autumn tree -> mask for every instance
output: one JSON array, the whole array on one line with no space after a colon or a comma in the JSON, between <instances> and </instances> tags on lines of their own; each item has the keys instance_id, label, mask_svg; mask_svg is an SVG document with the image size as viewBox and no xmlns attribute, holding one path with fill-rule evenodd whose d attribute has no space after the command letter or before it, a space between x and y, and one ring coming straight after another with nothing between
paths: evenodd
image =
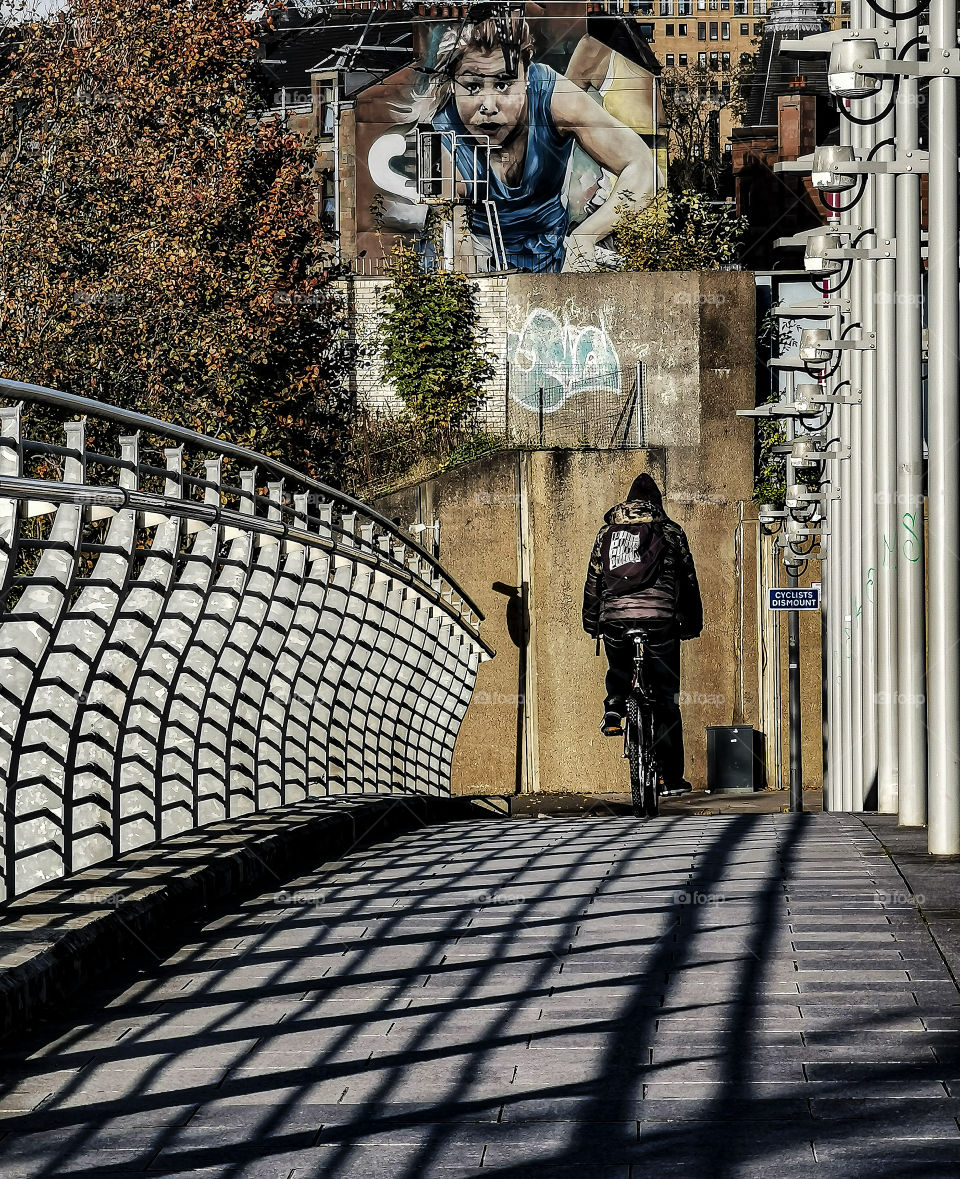
<instances>
[{"instance_id":1,"label":"autumn tree","mask_svg":"<svg viewBox=\"0 0 960 1179\"><path fill-rule=\"evenodd\" d=\"M746 82L752 75L752 59L748 57L733 68L724 69L700 65L664 69L660 79L660 95L668 136L668 176L670 187L676 191L694 190L715 197L721 195L729 180L730 165L722 143L721 121L727 111L731 118L742 114Z\"/></svg>"},{"instance_id":2,"label":"autumn tree","mask_svg":"<svg viewBox=\"0 0 960 1179\"><path fill-rule=\"evenodd\" d=\"M718 269L736 264L740 244L747 225L746 218L737 216L734 202L710 201L701 193L691 190L676 193L664 190L645 208L640 210L624 206L618 207L618 220L614 231L620 270L682 271Z\"/></svg>"},{"instance_id":3,"label":"autumn tree","mask_svg":"<svg viewBox=\"0 0 960 1179\"><path fill-rule=\"evenodd\" d=\"M101 399L214 434L325 475L333 475L347 407L339 378L348 360L343 310L332 286L332 248L315 214L314 151L259 105L258 28L244 18L248 0L162 0L68 0L64 9L8 27L0 91L0 372L11 377Z\"/></svg>"}]
</instances>

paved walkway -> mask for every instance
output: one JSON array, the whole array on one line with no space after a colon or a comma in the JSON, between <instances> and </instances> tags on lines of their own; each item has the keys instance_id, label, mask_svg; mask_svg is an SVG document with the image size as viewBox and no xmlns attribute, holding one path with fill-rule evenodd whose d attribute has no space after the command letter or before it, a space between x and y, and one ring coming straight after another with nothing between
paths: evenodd
<instances>
[{"instance_id":1,"label":"paved walkway","mask_svg":"<svg viewBox=\"0 0 960 1179\"><path fill-rule=\"evenodd\" d=\"M424 1179L432 1176L579 1177L960 1176L960 995L894 867L869 831L853 817L744 814L663 819L643 826L620 818L472 822L428 829L365 850L217 919L121 992L97 995L31 1044L26 1068L8 1053L0 1100L1 1176L159 1175Z\"/></svg>"}]
</instances>

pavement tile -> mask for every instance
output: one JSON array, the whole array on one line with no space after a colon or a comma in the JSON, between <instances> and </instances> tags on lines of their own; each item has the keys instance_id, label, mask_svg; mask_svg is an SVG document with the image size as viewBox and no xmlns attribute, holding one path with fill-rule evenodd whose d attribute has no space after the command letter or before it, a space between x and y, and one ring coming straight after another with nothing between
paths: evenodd
<instances>
[{"instance_id":1,"label":"pavement tile","mask_svg":"<svg viewBox=\"0 0 960 1179\"><path fill-rule=\"evenodd\" d=\"M26 1073L9 1052L0 1059L0 1175L92 1173L122 1177L150 1171L199 1179L360 1179L501 1174L503 1179L723 1175L723 1179L960 1175L960 996L915 906L884 903L904 886L872 835L853 817L726 816L635 823L618 819L492 821L417 832L351 854L285 886L322 898L310 906L280 906L273 889L208 924L156 971L35 1036ZM700 893L724 898L702 906L685 899Z\"/></svg>"}]
</instances>

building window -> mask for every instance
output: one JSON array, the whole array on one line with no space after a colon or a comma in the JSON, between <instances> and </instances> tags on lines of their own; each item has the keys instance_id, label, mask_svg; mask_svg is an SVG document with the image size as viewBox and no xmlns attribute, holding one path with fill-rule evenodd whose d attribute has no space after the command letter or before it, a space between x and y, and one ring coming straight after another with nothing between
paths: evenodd
<instances>
[{"instance_id":1,"label":"building window","mask_svg":"<svg viewBox=\"0 0 960 1179\"><path fill-rule=\"evenodd\" d=\"M729 22L722 22L721 27L721 39L726 40L730 40L730 26Z\"/></svg>"},{"instance_id":2,"label":"building window","mask_svg":"<svg viewBox=\"0 0 960 1179\"><path fill-rule=\"evenodd\" d=\"M753 6L752 11L754 15L765 15L766 11L765 0L753 0Z\"/></svg>"},{"instance_id":3,"label":"building window","mask_svg":"<svg viewBox=\"0 0 960 1179\"><path fill-rule=\"evenodd\" d=\"M667 68L673 68L675 63L674 54L667 54L665 57L665 64Z\"/></svg>"},{"instance_id":4,"label":"building window","mask_svg":"<svg viewBox=\"0 0 960 1179\"><path fill-rule=\"evenodd\" d=\"M697 0L697 11L706 11L706 0Z\"/></svg>"},{"instance_id":5,"label":"building window","mask_svg":"<svg viewBox=\"0 0 960 1179\"><path fill-rule=\"evenodd\" d=\"M674 24L667 24L665 27L665 35L668 37L674 37Z\"/></svg>"},{"instance_id":6,"label":"building window","mask_svg":"<svg viewBox=\"0 0 960 1179\"><path fill-rule=\"evenodd\" d=\"M745 23L741 23L739 27L740 35L743 36L749 36L750 31L749 28L749 24Z\"/></svg>"},{"instance_id":7,"label":"building window","mask_svg":"<svg viewBox=\"0 0 960 1179\"><path fill-rule=\"evenodd\" d=\"M763 33L763 25L760 23L754 23L753 28L753 33L755 37L760 37Z\"/></svg>"},{"instance_id":8,"label":"building window","mask_svg":"<svg viewBox=\"0 0 960 1179\"><path fill-rule=\"evenodd\" d=\"M677 12L679 16L687 16L692 15L693 9L692 4L692 0L678 0L678 5Z\"/></svg>"},{"instance_id":9,"label":"building window","mask_svg":"<svg viewBox=\"0 0 960 1179\"><path fill-rule=\"evenodd\" d=\"M679 54L679 67L687 67L688 63L688 54Z\"/></svg>"},{"instance_id":10,"label":"building window","mask_svg":"<svg viewBox=\"0 0 960 1179\"><path fill-rule=\"evenodd\" d=\"M735 15L740 16L744 16L748 14L747 0L734 0L734 6L733 10Z\"/></svg>"},{"instance_id":11,"label":"building window","mask_svg":"<svg viewBox=\"0 0 960 1179\"><path fill-rule=\"evenodd\" d=\"M721 92L724 99L729 100L731 96L731 83L725 80L721 84Z\"/></svg>"},{"instance_id":12,"label":"building window","mask_svg":"<svg viewBox=\"0 0 960 1179\"><path fill-rule=\"evenodd\" d=\"M698 22L697 29L698 29L697 36L698 41L703 41L707 39L706 26L706 22Z\"/></svg>"},{"instance_id":13,"label":"building window","mask_svg":"<svg viewBox=\"0 0 960 1179\"><path fill-rule=\"evenodd\" d=\"M678 35L681 37L687 37L687 24L683 23L678 26Z\"/></svg>"},{"instance_id":14,"label":"building window","mask_svg":"<svg viewBox=\"0 0 960 1179\"><path fill-rule=\"evenodd\" d=\"M715 41L719 39L718 22L710 22L709 33L709 38L711 41Z\"/></svg>"},{"instance_id":15,"label":"building window","mask_svg":"<svg viewBox=\"0 0 960 1179\"><path fill-rule=\"evenodd\" d=\"M319 131L322 136L333 136L335 129L335 83L331 80L321 80L318 88L319 104Z\"/></svg>"},{"instance_id":16,"label":"building window","mask_svg":"<svg viewBox=\"0 0 960 1179\"><path fill-rule=\"evenodd\" d=\"M660 0L659 5L659 15L663 17L673 16L673 0Z\"/></svg>"},{"instance_id":17,"label":"building window","mask_svg":"<svg viewBox=\"0 0 960 1179\"><path fill-rule=\"evenodd\" d=\"M731 67L731 62L730 53L726 52L721 54L721 68L728 71Z\"/></svg>"},{"instance_id":18,"label":"building window","mask_svg":"<svg viewBox=\"0 0 960 1179\"><path fill-rule=\"evenodd\" d=\"M720 6L721 10L725 11L729 11L730 7L729 0L721 0Z\"/></svg>"},{"instance_id":19,"label":"building window","mask_svg":"<svg viewBox=\"0 0 960 1179\"><path fill-rule=\"evenodd\" d=\"M718 54L713 52L709 54L709 60L710 68L714 70L718 68Z\"/></svg>"},{"instance_id":20,"label":"building window","mask_svg":"<svg viewBox=\"0 0 960 1179\"><path fill-rule=\"evenodd\" d=\"M704 52L700 52L698 55L698 68L705 69L707 64L707 54Z\"/></svg>"},{"instance_id":21,"label":"building window","mask_svg":"<svg viewBox=\"0 0 960 1179\"><path fill-rule=\"evenodd\" d=\"M320 174L320 216L323 223L329 227L335 227L336 203L334 175L332 171L325 171Z\"/></svg>"}]
</instances>

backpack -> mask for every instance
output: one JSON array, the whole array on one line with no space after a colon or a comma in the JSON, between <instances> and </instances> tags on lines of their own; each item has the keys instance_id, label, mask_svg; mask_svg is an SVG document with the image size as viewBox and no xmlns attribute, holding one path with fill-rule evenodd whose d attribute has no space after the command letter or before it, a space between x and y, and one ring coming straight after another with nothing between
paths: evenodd
<instances>
[{"instance_id":1,"label":"backpack","mask_svg":"<svg viewBox=\"0 0 960 1179\"><path fill-rule=\"evenodd\" d=\"M603 568L605 595L618 596L633 594L650 587L659 578L667 546L663 530L655 524L639 523L613 525L604 537L601 546L601 560Z\"/></svg>"}]
</instances>

